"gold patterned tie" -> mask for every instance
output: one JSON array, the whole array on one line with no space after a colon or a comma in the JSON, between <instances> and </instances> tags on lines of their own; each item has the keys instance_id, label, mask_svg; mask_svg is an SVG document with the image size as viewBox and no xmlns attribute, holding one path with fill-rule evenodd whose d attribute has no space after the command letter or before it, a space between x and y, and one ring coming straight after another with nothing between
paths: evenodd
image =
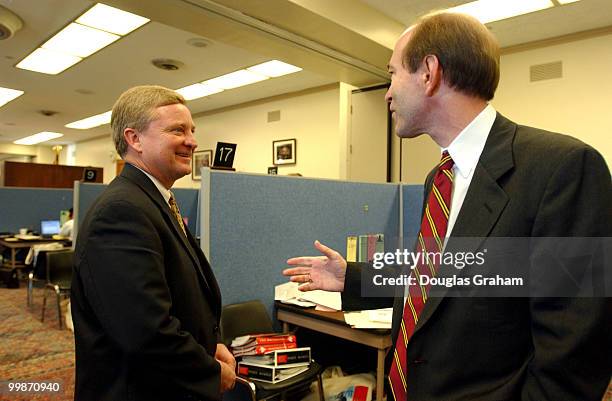
<instances>
[{"instance_id":1,"label":"gold patterned tie","mask_svg":"<svg viewBox=\"0 0 612 401\"><path fill-rule=\"evenodd\" d=\"M182 230L186 237L186 230L184 224L183 219L181 215L177 204L173 196L171 195L169 202L170 208L172 213L178 222Z\"/></svg>"}]
</instances>

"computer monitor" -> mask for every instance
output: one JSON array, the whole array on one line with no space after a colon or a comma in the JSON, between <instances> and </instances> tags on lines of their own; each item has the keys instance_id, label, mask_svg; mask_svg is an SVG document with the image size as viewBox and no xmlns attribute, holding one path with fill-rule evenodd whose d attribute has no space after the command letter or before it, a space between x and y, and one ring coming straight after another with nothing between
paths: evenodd
<instances>
[{"instance_id":1,"label":"computer monitor","mask_svg":"<svg viewBox=\"0 0 612 401\"><path fill-rule=\"evenodd\" d=\"M44 235L54 235L59 233L60 231L60 221L58 220L44 220L42 221L41 222L41 234Z\"/></svg>"}]
</instances>

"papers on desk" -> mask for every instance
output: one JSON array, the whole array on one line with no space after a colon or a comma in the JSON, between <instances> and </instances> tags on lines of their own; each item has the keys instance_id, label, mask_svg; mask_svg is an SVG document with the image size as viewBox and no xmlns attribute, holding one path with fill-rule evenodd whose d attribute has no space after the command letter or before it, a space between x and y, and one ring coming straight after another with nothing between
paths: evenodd
<instances>
[{"instance_id":1,"label":"papers on desk","mask_svg":"<svg viewBox=\"0 0 612 401\"><path fill-rule=\"evenodd\" d=\"M41 239L42 237L38 235L26 234L15 234L14 237L20 240L34 240Z\"/></svg>"},{"instance_id":2,"label":"papers on desk","mask_svg":"<svg viewBox=\"0 0 612 401\"><path fill-rule=\"evenodd\" d=\"M288 304L291 304L303 307L310 307L315 306L320 310L331 310L336 311L341 310L341 298L340 293L317 290L314 291L302 292L298 290L299 283L291 282L286 283L275 286L275 300Z\"/></svg>"},{"instance_id":3,"label":"papers on desk","mask_svg":"<svg viewBox=\"0 0 612 401\"><path fill-rule=\"evenodd\" d=\"M355 328L362 329L391 329L392 312L392 308L385 308L383 309L358 311L344 313L345 322Z\"/></svg>"}]
</instances>

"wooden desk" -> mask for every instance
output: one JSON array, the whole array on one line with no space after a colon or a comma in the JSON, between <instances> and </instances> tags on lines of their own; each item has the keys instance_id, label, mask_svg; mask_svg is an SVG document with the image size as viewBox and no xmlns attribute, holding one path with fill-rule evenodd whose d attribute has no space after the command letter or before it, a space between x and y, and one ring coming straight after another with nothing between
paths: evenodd
<instances>
[{"instance_id":1,"label":"wooden desk","mask_svg":"<svg viewBox=\"0 0 612 401\"><path fill-rule=\"evenodd\" d=\"M11 269L22 268L26 266L22 263L18 263L16 260L16 255L17 249L28 248L34 245L50 243L55 242L65 242L61 240L45 239L27 240L7 241L7 238L0 238L0 248L6 248L10 249L11 253L11 257L8 263L4 262L2 267Z\"/></svg>"},{"instance_id":2,"label":"wooden desk","mask_svg":"<svg viewBox=\"0 0 612 401\"><path fill-rule=\"evenodd\" d=\"M289 324L305 328L351 341L377 349L376 390L376 401L382 401L384 390L384 363L386 352L391 346L390 330L367 330L351 328L344 320L343 312L326 312L316 311L310 307L308 309L276 302L277 319L283 323L283 329L285 332L289 331Z\"/></svg>"}]
</instances>

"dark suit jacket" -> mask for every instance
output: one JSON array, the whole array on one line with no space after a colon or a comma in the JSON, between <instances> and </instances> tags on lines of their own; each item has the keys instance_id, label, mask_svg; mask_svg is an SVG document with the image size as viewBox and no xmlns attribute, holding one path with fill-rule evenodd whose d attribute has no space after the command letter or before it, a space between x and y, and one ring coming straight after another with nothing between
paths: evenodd
<instances>
[{"instance_id":1,"label":"dark suit jacket","mask_svg":"<svg viewBox=\"0 0 612 401\"><path fill-rule=\"evenodd\" d=\"M76 247L71 299L72 314L75 328L76 358L76 376L75 399L84 401L107 400L179 400L188 399L219 400L220 364L213 358L219 341L220 291L206 258L189 231L186 238L162 196L150 179L135 167L126 164L124 170L108 187L90 209L79 231Z\"/></svg>"},{"instance_id":2,"label":"dark suit jacket","mask_svg":"<svg viewBox=\"0 0 612 401\"><path fill-rule=\"evenodd\" d=\"M492 400L575 401L601 400L612 371L612 339L612 305L609 298L526 298L438 297L428 299L408 346L408 400ZM610 173L601 155L587 145L571 137L517 125L498 114L488 138L449 241L456 237L610 237L612 224L612 194ZM359 309L368 305L378 307L391 306L389 299L359 299L360 266L351 264L347 272L342 305L347 309ZM395 297L392 336L395 345L403 308L403 297ZM425 186L425 200L433 183L434 169L428 176ZM387 369L392 360L387 357Z\"/></svg>"}]
</instances>

